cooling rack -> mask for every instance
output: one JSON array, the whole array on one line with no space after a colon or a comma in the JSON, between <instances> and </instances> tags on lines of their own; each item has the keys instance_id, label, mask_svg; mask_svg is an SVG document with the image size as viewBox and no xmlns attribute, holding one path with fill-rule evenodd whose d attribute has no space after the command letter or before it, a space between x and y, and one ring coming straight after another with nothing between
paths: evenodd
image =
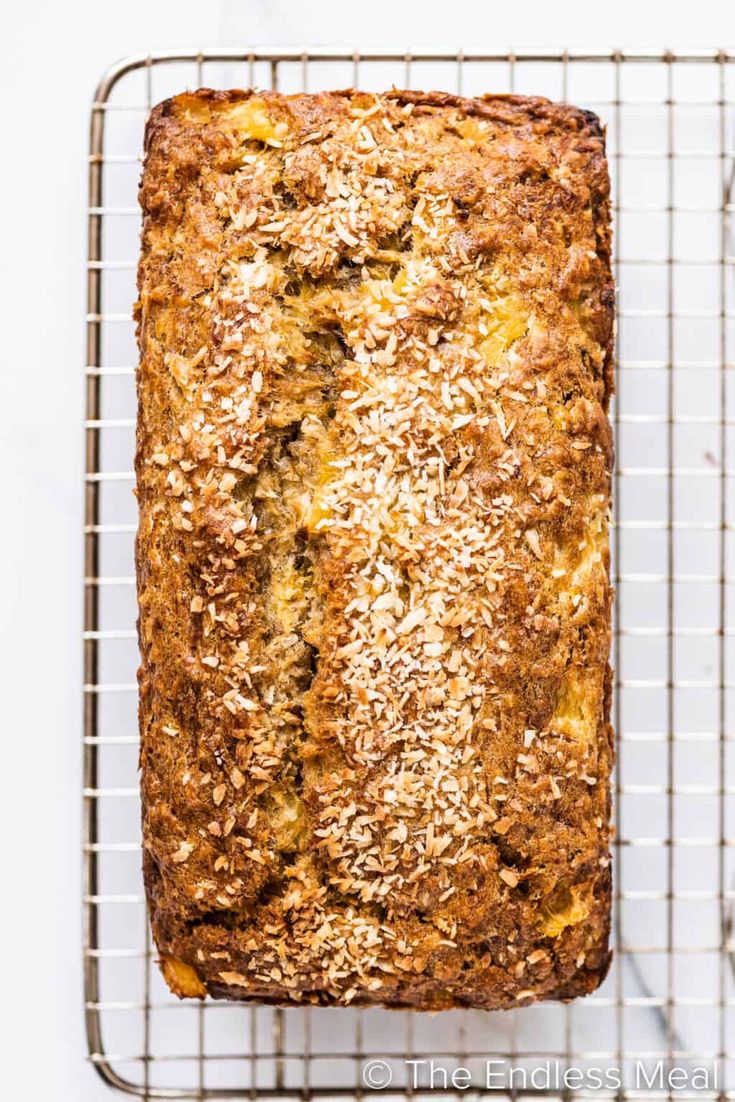
<instances>
[{"instance_id":1,"label":"cooling rack","mask_svg":"<svg viewBox=\"0 0 735 1102\"><path fill-rule=\"evenodd\" d=\"M85 1005L90 1061L108 1083L145 1099L365 1097L379 1087L395 1102L438 1092L518 1098L735 1097L735 994L732 911L735 900L735 490L735 246L730 235L735 146L735 54L724 51L579 53L218 49L169 52L128 58L104 75L92 106L89 162L84 670L84 917ZM375 1010L281 1009L175 1001L158 975L147 927L140 871L133 568L134 328L131 318L139 227L137 192L144 121L152 104L186 88L256 86L292 91L351 86L378 90L392 86L542 94L594 109L607 125L616 219L615 260L619 295L614 552L616 689L614 711L617 732L614 965L599 993L569 1006L545 1005L503 1014L463 1011L435 1016ZM683 1094L667 1076L672 1066L709 1071ZM620 1072L595 1090L593 1068ZM584 1081L557 1082L560 1069L579 1069Z\"/></svg>"}]
</instances>

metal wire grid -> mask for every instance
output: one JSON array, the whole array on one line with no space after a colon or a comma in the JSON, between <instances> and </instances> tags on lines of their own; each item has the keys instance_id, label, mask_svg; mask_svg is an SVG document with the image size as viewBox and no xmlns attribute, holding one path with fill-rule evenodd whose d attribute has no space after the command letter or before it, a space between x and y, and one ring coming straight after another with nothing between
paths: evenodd
<instances>
[{"instance_id":1,"label":"metal wire grid","mask_svg":"<svg viewBox=\"0 0 735 1102\"><path fill-rule=\"evenodd\" d=\"M85 1007L91 1061L108 1083L144 1098L363 1096L365 1061L384 1057L393 1071L392 1098L420 1098L432 1084L412 1081L404 1058L432 1056L445 1068L468 1067L476 1092L485 1093L484 1059L492 1056L529 1072L551 1058L573 1068L622 1068L623 1086L594 1092L502 1081L500 1097L638 1097L634 1061L720 1065L709 1097L735 1098L735 996L731 910L735 896L735 651L731 642L735 629L735 441L733 241L728 237L735 161L735 54L723 51L694 53L517 53L297 50L183 51L128 58L106 74L96 93L91 119L87 345L84 691L84 905ZM618 389L614 412L618 456L614 529L616 721L618 731L615 964L600 993L570 1006L539 1006L504 1014L453 1012L438 1016L380 1011L252 1008L209 1002L197 1007L171 998L158 975L149 940L139 867L133 556L134 333L131 318L139 221L136 196L144 118L154 102L186 87L379 88L391 86L540 93L593 108L607 123L616 217L615 259L619 290ZM666 1084L656 1097L675 1097Z\"/></svg>"}]
</instances>

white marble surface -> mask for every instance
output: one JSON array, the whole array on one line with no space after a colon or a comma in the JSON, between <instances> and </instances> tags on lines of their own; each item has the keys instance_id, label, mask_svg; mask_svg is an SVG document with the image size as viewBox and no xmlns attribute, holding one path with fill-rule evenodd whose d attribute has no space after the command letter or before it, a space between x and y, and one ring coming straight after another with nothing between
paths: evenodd
<instances>
[{"instance_id":1,"label":"white marble surface","mask_svg":"<svg viewBox=\"0 0 735 1102\"><path fill-rule=\"evenodd\" d=\"M80 752L81 521L84 204L88 103L98 75L115 59L130 52L189 45L306 44L508 47L716 46L733 37L718 0L699 0L698 5L556 3L482 4L468 0L405 2L372 0L365 6L325 0L300 3L224 0L104 4L87 0L30 0L6 6L0 27L4 47L0 78L2 136L0 276L5 332L0 355L0 457L3 476L1 557L4 581L0 631L3 677L2 718L4 884L2 977L7 1010L2 1076L4 1098L86 1102L111 1096L83 1061L80 952Z\"/></svg>"}]
</instances>

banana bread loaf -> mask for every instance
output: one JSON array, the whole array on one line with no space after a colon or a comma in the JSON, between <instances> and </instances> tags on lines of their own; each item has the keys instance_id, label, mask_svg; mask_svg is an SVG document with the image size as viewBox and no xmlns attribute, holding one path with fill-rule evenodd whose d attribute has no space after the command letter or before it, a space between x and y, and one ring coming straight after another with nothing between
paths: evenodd
<instances>
[{"instance_id":1,"label":"banana bread loaf","mask_svg":"<svg viewBox=\"0 0 735 1102\"><path fill-rule=\"evenodd\" d=\"M161 103L149 121L141 193L144 222L139 278L138 571L144 872L153 931L166 981L176 994L293 1003L499 1008L589 993L608 969L610 768L608 519L612 455L607 406L612 384L613 288L610 267L609 187L601 126L592 114L534 98L406 92L297 95L202 90Z\"/></svg>"}]
</instances>

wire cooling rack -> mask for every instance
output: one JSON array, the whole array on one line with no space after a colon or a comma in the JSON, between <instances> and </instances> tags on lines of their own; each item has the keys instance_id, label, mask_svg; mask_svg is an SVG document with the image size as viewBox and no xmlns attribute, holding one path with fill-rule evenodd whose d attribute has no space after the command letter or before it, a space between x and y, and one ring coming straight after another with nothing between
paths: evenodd
<instances>
[{"instance_id":1,"label":"wire cooling rack","mask_svg":"<svg viewBox=\"0 0 735 1102\"><path fill-rule=\"evenodd\" d=\"M513 1098L735 1097L735 996L732 913L735 902L735 371L735 245L729 235L735 159L735 53L513 53L256 50L183 51L130 58L113 67L98 87L91 117L86 454L84 764L84 906L85 1002L90 1059L107 1082L143 1098L360 1098L377 1086L400 1101L444 1090ZM134 328L131 320L139 226L136 198L144 121L152 103L186 88L256 86L292 91L351 86L380 89L392 86L542 94L594 109L607 125L616 219L615 256L619 298L617 392L614 409L617 450L614 545L617 766L614 965L600 992L571 1006L544 1005L501 1014L468 1011L431 1015L368 1010L273 1009L212 1002L182 1004L169 995L158 974L148 932L140 871L133 568ZM692 1077L682 1095L680 1077L667 1077L675 1065ZM435 1066L408 1062L433 1057Z\"/></svg>"}]
</instances>

